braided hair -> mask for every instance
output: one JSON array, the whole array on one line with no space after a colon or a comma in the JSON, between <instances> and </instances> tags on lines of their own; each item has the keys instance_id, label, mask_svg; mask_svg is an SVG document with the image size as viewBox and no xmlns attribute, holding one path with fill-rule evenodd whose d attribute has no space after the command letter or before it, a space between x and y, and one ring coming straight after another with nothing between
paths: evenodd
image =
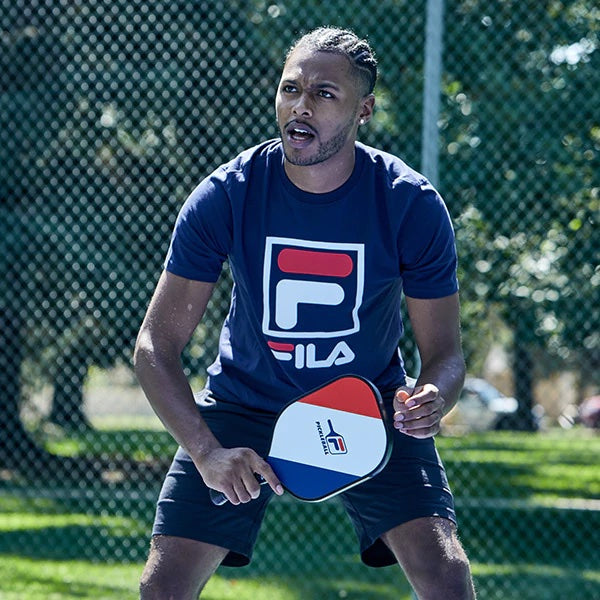
<instances>
[{"instance_id":1,"label":"braided hair","mask_svg":"<svg viewBox=\"0 0 600 600\"><path fill-rule=\"evenodd\" d=\"M349 60L357 76L362 83L365 90L365 95L372 93L377 79L377 61L371 48L367 41L358 37L353 31L332 27L319 27L300 37L289 50L286 56L286 61L294 50L301 47L306 47L312 51L328 52L343 55Z\"/></svg>"}]
</instances>

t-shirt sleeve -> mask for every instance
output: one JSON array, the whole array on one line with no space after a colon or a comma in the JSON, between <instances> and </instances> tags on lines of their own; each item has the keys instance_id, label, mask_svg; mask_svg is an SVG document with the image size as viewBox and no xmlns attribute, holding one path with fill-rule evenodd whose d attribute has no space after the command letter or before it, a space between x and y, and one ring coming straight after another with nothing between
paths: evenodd
<instances>
[{"instance_id":1,"label":"t-shirt sleeve","mask_svg":"<svg viewBox=\"0 0 600 600\"><path fill-rule=\"evenodd\" d=\"M216 282L221 272L223 263L227 258L232 240L232 214L229 199L220 176L213 174L197 186L187 199L179 213L174 229L164 266L167 271L179 276L197 281Z\"/></svg>"},{"instance_id":2,"label":"t-shirt sleeve","mask_svg":"<svg viewBox=\"0 0 600 600\"><path fill-rule=\"evenodd\" d=\"M413 197L400 233L400 255L404 292L407 296L417 298L440 298L454 294L458 290L457 269L457 257L454 233L449 213L442 199L432 186L424 182L417 189Z\"/></svg>"}]
</instances>

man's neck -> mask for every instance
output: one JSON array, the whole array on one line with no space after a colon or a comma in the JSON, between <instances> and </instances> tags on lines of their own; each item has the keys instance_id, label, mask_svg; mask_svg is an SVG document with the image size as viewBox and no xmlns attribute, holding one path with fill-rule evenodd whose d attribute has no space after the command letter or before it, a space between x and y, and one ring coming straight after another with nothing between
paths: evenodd
<instances>
[{"instance_id":1,"label":"man's neck","mask_svg":"<svg viewBox=\"0 0 600 600\"><path fill-rule=\"evenodd\" d=\"M355 161L354 150L350 156L330 158L322 163L306 166L302 166L294 165L285 159L284 164L284 168L287 175L291 182L297 187L302 190L310 193L321 194L330 192L335 190L342 186L349 178L353 172Z\"/></svg>"}]
</instances>

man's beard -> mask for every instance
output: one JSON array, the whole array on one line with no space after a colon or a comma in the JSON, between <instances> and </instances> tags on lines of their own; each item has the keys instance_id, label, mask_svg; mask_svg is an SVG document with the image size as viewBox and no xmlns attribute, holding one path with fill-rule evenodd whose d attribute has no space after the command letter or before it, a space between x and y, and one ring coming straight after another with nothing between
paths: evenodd
<instances>
[{"instance_id":1,"label":"man's beard","mask_svg":"<svg viewBox=\"0 0 600 600\"><path fill-rule=\"evenodd\" d=\"M340 132L330 139L323 143L319 144L314 154L307 156L293 156L294 150L288 151L284 142L283 147L286 160L291 164L298 166L309 166L318 164L327 160L336 154L342 149L346 142L350 131L354 123L351 119L344 128Z\"/></svg>"}]
</instances>

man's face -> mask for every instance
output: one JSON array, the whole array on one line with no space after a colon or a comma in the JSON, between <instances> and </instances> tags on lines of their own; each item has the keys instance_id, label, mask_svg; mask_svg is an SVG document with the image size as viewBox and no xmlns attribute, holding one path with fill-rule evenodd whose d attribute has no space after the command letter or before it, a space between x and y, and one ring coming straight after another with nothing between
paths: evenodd
<instances>
[{"instance_id":1,"label":"man's face","mask_svg":"<svg viewBox=\"0 0 600 600\"><path fill-rule=\"evenodd\" d=\"M293 165L304 166L322 163L345 149L353 149L361 106L361 89L346 57L334 53L317 52L301 47L292 52L284 66L276 97L276 114L286 159Z\"/></svg>"}]
</instances>

